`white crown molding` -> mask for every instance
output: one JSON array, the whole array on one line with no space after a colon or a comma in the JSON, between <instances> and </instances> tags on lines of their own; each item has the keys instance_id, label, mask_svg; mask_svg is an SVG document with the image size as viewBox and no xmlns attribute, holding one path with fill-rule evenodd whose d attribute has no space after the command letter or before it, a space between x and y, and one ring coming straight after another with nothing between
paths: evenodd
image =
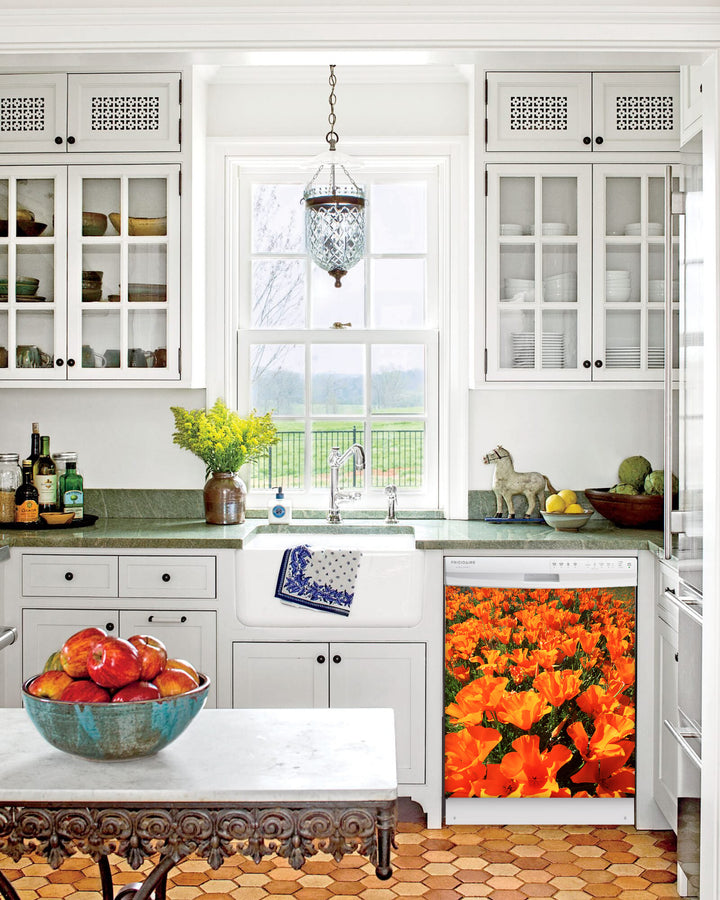
<instances>
[{"instance_id":1,"label":"white crown molding","mask_svg":"<svg viewBox=\"0 0 720 900\"><path fill-rule=\"evenodd\" d=\"M287 0L282 4L250 0L198 6L193 0L156 1L151 7L138 0L107 6L94 0L50 3L29 1L21 7L15 1L1 0L0 53L82 52L86 53L272 49L433 48L468 50L545 47L562 49L634 47L660 49L700 49L720 46L720 4L713 0L684 5L673 0L639 3L555 2L523 2L518 4L457 0L450 5L428 2L358 4L355 0L316 0L311 4Z\"/></svg>"}]
</instances>

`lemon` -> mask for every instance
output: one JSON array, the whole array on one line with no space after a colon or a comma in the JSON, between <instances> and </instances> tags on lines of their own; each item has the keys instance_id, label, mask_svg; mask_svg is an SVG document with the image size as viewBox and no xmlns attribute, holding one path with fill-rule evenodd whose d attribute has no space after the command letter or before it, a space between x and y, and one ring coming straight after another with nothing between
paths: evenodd
<instances>
[{"instance_id":1,"label":"lemon","mask_svg":"<svg viewBox=\"0 0 720 900\"><path fill-rule=\"evenodd\" d=\"M580 514L584 513L584 509L580 505L576 503L572 503L567 506L564 512L567 514Z\"/></svg>"},{"instance_id":2,"label":"lemon","mask_svg":"<svg viewBox=\"0 0 720 900\"><path fill-rule=\"evenodd\" d=\"M545 507L545 511L549 513L560 513L565 511L566 503L564 499L559 494L553 494L547 497Z\"/></svg>"},{"instance_id":3,"label":"lemon","mask_svg":"<svg viewBox=\"0 0 720 900\"><path fill-rule=\"evenodd\" d=\"M558 492L558 495L564 500L567 505L576 504L577 502L577 497L576 493L572 490L568 489L563 489Z\"/></svg>"}]
</instances>

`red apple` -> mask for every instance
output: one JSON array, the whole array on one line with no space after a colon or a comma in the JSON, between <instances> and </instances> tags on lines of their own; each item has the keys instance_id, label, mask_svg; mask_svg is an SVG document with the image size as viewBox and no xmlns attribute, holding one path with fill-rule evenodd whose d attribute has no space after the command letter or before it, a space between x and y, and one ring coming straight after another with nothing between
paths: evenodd
<instances>
[{"instance_id":1,"label":"red apple","mask_svg":"<svg viewBox=\"0 0 720 900\"><path fill-rule=\"evenodd\" d=\"M89 654L87 663L89 676L94 682L102 687L113 689L120 688L139 679L141 668L140 657L135 647L125 639L107 636L95 643Z\"/></svg>"},{"instance_id":2,"label":"red apple","mask_svg":"<svg viewBox=\"0 0 720 900\"><path fill-rule=\"evenodd\" d=\"M198 685L189 673L182 669L166 667L162 672L157 675L153 682L158 689L162 697L172 696L190 691L196 688Z\"/></svg>"},{"instance_id":3,"label":"red apple","mask_svg":"<svg viewBox=\"0 0 720 900\"><path fill-rule=\"evenodd\" d=\"M96 703L105 703L110 702L111 698L110 693L89 679L74 680L64 691L58 699L65 702Z\"/></svg>"},{"instance_id":4,"label":"red apple","mask_svg":"<svg viewBox=\"0 0 720 900\"><path fill-rule=\"evenodd\" d=\"M60 661L65 672L73 678L87 678L88 674L87 659L93 645L100 639L106 637L106 632L101 628L91 627L82 630L70 636L60 650Z\"/></svg>"},{"instance_id":5,"label":"red apple","mask_svg":"<svg viewBox=\"0 0 720 900\"><path fill-rule=\"evenodd\" d=\"M195 682L196 686L199 685L199 675L196 669L188 662L182 659L171 658L167 660L165 668L170 668L183 670L192 677Z\"/></svg>"},{"instance_id":6,"label":"red apple","mask_svg":"<svg viewBox=\"0 0 720 900\"><path fill-rule=\"evenodd\" d=\"M63 692L70 684L74 683L72 678L65 671L53 670L48 670L34 678L27 689L32 696L47 698L55 700L59 699Z\"/></svg>"},{"instance_id":7,"label":"red apple","mask_svg":"<svg viewBox=\"0 0 720 900\"><path fill-rule=\"evenodd\" d=\"M156 685L143 680L139 680L131 683L122 688L115 693L112 698L112 702L126 702L150 700L158 699L161 695L159 689Z\"/></svg>"},{"instance_id":8,"label":"red apple","mask_svg":"<svg viewBox=\"0 0 720 900\"><path fill-rule=\"evenodd\" d=\"M137 650L140 658L141 666L141 673L140 678L144 681L151 681L160 673L165 666L167 659L167 652L164 644L155 637L144 635L134 635L127 639Z\"/></svg>"}]
</instances>

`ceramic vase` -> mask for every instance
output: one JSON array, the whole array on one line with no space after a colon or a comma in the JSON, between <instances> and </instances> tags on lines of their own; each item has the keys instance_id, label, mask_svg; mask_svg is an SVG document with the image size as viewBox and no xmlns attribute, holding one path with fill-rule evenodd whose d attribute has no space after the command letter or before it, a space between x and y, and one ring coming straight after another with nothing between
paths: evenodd
<instances>
[{"instance_id":1,"label":"ceramic vase","mask_svg":"<svg viewBox=\"0 0 720 900\"><path fill-rule=\"evenodd\" d=\"M245 521L245 514L247 491L245 483L236 473L226 472L213 472L205 485L203 492L206 522L210 524L227 525L240 524Z\"/></svg>"}]
</instances>

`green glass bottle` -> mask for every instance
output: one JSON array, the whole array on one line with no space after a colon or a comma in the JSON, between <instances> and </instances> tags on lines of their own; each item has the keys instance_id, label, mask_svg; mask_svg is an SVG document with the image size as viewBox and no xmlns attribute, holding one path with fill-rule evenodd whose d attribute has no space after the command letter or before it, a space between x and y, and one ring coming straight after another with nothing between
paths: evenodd
<instances>
[{"instance_id":1,"label":"green glass bottle","mask_svg":"<svg viewBox=\"0 0 720 900\"><path fill-rule=\"evenodd\" d=\"M40 455L34 473L33 481L38 493L40 512L51 512L57 510L57 473L55 464L50 455L50 437L44 434L41 438Z\"/></svg>"},{"instance_id":2,"label":"green glass bottle","mask_svg":"<svg viewBox=\"0 0 720 900\"><path fill-rule=\"evenodd\" d=\"M30 454L28 458L30 460L34 477L37 465L40 455L40 440L39 423L32 423L31 442L31 447Z\"/></svg>"},{"instance_id":3,"label":"green glass bottle","mask_svg":"<svg viewBox=\"0 0 720 900\"><path fill-rule=\"evenodd\" d=\"M76 462L68 460L66 464L66 471L61 477L61 483L60 487L62 510L65 513L73 512L75 519L82 519L84 515L84 502L83 477L76 470Z\"/></svg>"}]
</instances>

